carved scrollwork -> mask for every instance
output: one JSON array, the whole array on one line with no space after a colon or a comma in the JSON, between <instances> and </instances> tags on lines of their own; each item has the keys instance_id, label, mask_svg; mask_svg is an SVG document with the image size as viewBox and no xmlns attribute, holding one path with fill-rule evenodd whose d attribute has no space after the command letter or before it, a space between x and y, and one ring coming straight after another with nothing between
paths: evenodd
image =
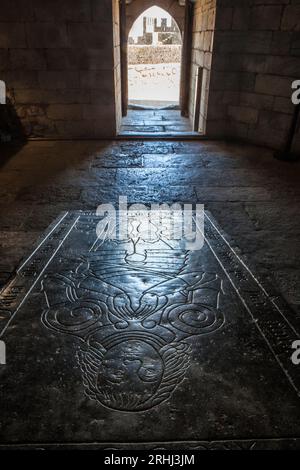
<instances>
[{"instance_id":1,"label":"carved scrollwork","mask_svg":"<svg viewBox=\"0 0 300 470\"><path fill-rule=\"evenodd\" d=\"M211 333L222 326L224 322L224 317L220 311L208 305L197 303L199 304L181 304L173 306L168 312L168 320L175 328L184 332L190 335L199 335Z\"/></svg>"},{"instance_id":2,"label":"carved scrollwork","mask_svg":"<svg viewBox=\"0 0 300 470\"><path fill-rule=\"evenodd\" d=\"M167 400L187 375L191 348L188 339L192 336L211 334L222 327L225 320L220 307L220 298L224 294L222 280L214 273L208 273L203 268L189 270L190 252L175 251L171 246L167 249L155 245L147 246L143 240L137 242L136 237L133 241L135 254L143 253L143 260L129 255L133 253L131 248L120 243L116 246L104 241L98 248L82 254L81 258L73 262L73 267L56 275L49 275L43 279L42 286L47 306L42 316L43 325L58 332L76 336L81 340L76 356L82 374L85 393L91 399L106 407L120 411L133 412L144 411Z\"/></svg>"}]
</instances>

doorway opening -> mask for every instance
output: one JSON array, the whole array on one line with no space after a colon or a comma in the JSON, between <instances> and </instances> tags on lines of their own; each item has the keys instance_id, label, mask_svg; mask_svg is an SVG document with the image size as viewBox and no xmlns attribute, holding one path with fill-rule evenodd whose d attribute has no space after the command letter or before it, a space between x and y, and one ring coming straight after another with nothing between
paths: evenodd
<instances>
[{"instance_id":1,"label":"doorway opening","mask_svg":"<svg viewBox=\"0 0 300 470\"><path fill-rule=\"evenodd\" d=\"M166 137L193 133L191 123L187 116L182 116L181 110L182 80L182 72L181 68L183 55L182 51L183 43L183 24L179 26L175 18L166 10L158 6L151 6L139 14L127 30L126 39L126 69L123 73L126 78L125 86L126 90L126 116L123 116L120 135L125 136L156 136Z\"/></svg>"},{"instance_id":2,"label":"doorway opening","mask_svg":"<svg viewBox=\"0 0 300 470\"><path fill-rule=\"evenodd\" d=\"M153 6L148 9L137 18L132 27L129 33L128 40L128 95L129 107L139 106L144 107L159 108L168 107L179 110L182 43L181 32L175 20L168 12L157 6Z\"/></svg>"}]
</instances>

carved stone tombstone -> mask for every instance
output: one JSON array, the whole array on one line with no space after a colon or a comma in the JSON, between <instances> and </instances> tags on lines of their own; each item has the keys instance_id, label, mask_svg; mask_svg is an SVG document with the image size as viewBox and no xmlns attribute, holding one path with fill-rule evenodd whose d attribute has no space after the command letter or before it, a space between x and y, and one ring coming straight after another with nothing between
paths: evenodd
<instances>
[{"instance_id":1,"label":"carved stone tombstone","mask_svg":"<svg viewBox=\"0 0 300 470\"><path fill-rule=\"evenodd\" d=\"M1 399L0 442L2 446L35 445L41 443L46 446L99 442L98 447L133 448L176 447L181 440L181 448L234 448L238 447L271 448L282 445L297 447L299 440L285 441L284 436L299 435L299 406L300 370L291 361L291 345L299 336L299 324L293 313L273 288L260 281L237 255L209 214L205 214L205 243L200 250L188 250L162 226L155 228L151 239L145 237L141 223L132 222L127 238L98 237L95 231L100 218L90 213L75 212L65 214L55 221L29 257L22 263L14 279L2 292L0 298L0 332L9 352L8 364L0 367L0 393Z\"/></svg>"}]
</instances>

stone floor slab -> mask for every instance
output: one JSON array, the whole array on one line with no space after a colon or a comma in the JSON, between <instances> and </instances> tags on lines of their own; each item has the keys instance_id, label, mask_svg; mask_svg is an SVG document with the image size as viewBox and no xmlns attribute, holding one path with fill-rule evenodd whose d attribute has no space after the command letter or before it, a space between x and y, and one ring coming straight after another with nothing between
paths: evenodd
<instances>
[{"instance_id":1,"label":"stone floor slab","mask_svg":"<svg viewBox=\"0 0 300 470\"><path fill-rule=\"evenodd\" d=\"M171 234L167 221L157 225L150 240L140 219L130 219L129 236L114 240L109 237L99 237L100 229L105 227L102 218L86 212L66 212L53 222L32 253L21 264L14 278L0 293L0 331L7 348L7 364L0 366L0 394L1 398L0 441L2 446L64 447L87 446L152 449L156 447L193 449L246 447L253 448L299 448L300 426L300 369L291 362L291 344L300 337L299 319L265 277L260 279L258 273L253 274L238 253L231 247L224 233L207 211L204 225L205 241L201 250L183 243Z\"/></svg>"},{"instance_id":2,"label":"stone floor slab","mask_svg":"<svg viewBox=\"0 0 300 470\"><path fill-rule=\"evenodd\" d=\"M192 126L188 118L181 116L180 110L167 110L146 109L144 110L129 110L127 116L122 119L122 123L120 131L120 136L133 136L135 135L140 136L144 135L160 136L160 138L171 135L178 135L193 134ZM199 134L195 133L196 137Z\"/></svg>"}]
</instances>

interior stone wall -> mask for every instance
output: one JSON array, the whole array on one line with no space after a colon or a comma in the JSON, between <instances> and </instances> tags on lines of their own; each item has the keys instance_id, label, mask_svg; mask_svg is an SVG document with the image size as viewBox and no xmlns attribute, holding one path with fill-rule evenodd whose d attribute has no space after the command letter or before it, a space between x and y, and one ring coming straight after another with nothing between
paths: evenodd
<instances>
[{"instance_id":1,"label":"interior stone wall","mask_svg":"<svg viewBox=\"0 0 300 470\"><path fill-rule=\"evenodd\" d=\"M118 0L1 0L0 33L0 79L6 82L10 111L16 125L21 125L28 138L99 138L115 136L121 119L120 50ZM192 65L190 89L190 117L194 109L195 83L195 70L200 66L205 69L201 98L200 125L204 128L206 123L206 135L211 138L230 138L280 148L285 141L294 109L290 99L292 81L300 78L300 0L196 0L192 50ZM179 0L132 0L127 6L127 26L128 32L132 23L145 9L155 4L167 10L175 18L182 32L184 28L184 8ZM300 132L298 128L294 146L295 151L300 151Z\"/></svg>"},{"instance_id":2,"label":"interior stone wall","mask_svg":"<svg viewBox=\"0 0 300 470\"><path fill-rule=\"evenodd\" d=\"M115 76L119 69L115 65L117 45L114 38L112 0L1 0L0 29L0 78L6 82L7 90L16 113L19 118L28 137L39 138L98 138L115 136L116 130Z\"/></svg>"},{"instance_id":3,"label":"interior stone wall","mask_svg":"<svg viewBox=\"0 0 300 470\"><path fill-rule=\"evenodd\" d=\"M279 149L284 144L290 124L294 107L291 102L291 85L293 80L300 79L300 0L217 0L217 10L214 39L214 49L211 74L211 83L207 121L207 135L211 137L228 137ZM300 152L300 133L298 128L293 151Z\"/></svg>"},{"instance_id":4,"label":"interior stone wall","mask_svg":"<svg viewBox=\"0 0 300 470\"><path fill-rule=\"evenodd\" d=\"M200 66L203 70L200 102L200 108L199 131L205 135L209 95L209 89L212 58L214 36L216 12L216 0L196 0L194 7L193 34L192 45L191 68L191 76L189 98L189 117L193 122L195 110L197 71Z\"/></svg>"},{"instance_id":5,"label":"interior stone wall","mask_svg":"<svg viewBox=\"0 0 300 470\"><path fill-rule=\"evenodd\" d=\"M121 125L122 115L122 105L121 72L121 52L120 29L120 15L119 0L113 0L113 33L114 61L113 65L114 69L114 86L115 92L114 96L115 108L115 118L116 126L115 133L118 133Z\"/></svg>"}]
</instances>

